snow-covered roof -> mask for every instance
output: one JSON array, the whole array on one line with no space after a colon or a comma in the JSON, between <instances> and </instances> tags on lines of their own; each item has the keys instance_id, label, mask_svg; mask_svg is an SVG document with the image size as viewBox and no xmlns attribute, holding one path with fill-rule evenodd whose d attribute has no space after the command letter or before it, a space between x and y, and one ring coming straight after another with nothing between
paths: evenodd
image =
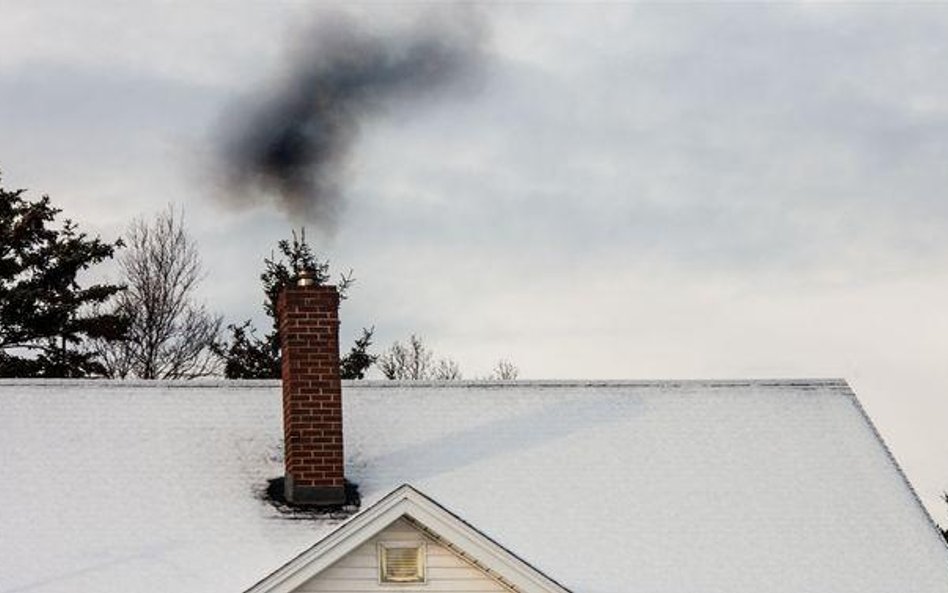
<instances>
[{"instance_id":1,"label":"snow-covered roof","mask_svg":"<svg viewBox=\"0 0 948 593\"><path fill-rule=\"evenodd\" d=\"M794 381L559 383L344 384L346 474L359 485L365 507L407 482L575 593L670 591L749 593L948 591L948 550L844 381ZM0 383L0 592L241 592L337 528L343 519L303 519L285 516L259 496L268 479L282 475L279 382L169 383L10 381Z\"/></svg>"}]
</instances>

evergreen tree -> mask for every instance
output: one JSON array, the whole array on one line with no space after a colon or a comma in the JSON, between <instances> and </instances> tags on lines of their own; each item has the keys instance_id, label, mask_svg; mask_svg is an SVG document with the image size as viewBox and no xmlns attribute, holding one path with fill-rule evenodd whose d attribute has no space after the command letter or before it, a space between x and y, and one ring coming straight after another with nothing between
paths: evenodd
<instances>
[{"instance_id":1,"label":"evergreen tree","mask_svg":"<svg viewBox=\"0 0 948 593\"><path fill-rule=\"evenodd\" d=\"M224 374L227 379L238 379L279 378L281 373L280 359L272 350L270 342L267 338L259 338L249 320L240 325L231 324L227 327L231 334L229 343L218 352L224 360Z\"/></svg>"},{"instance_id":2,"label":"evergreen tree","mask_svg":"<svg viewBox=\"0 0 948 593\"><path fill-rule=\"evenodd\" d=\"M229 341L218 350L225 361L224 373L227 378L242 379L280 378L281 372L279 323L277 315L277 299L284 287L296 282L300 271L308 270L316 285L325 285L330 281L329 262L319 259L305 239L305 230L298 233L292 232L291 239L278 241L278 256L272 255L264 260L265 268L261 276L265 299L263 304L265 312L272 322L271 331L264 337L258 337L249 319L240 325L231 324L228 328L231 335ZM340 360L340 371L343 379L363 379L366 371L375 362L376 356L369 354L374 328L363 328L361 337L357 339L350 352ZM341 275L337 286L342 300L354 281L351 270L347 274Z\"/></svg>"},{"instance_id":3,"label":"evergreen tree","mask_svg":"<svg viewBox=\"0 0 948 593\"><path fill-rule=\"evenodd\" d=\"M367 371L370 366L374 364L378 357L369 353L369 349L371 345L374 331L374 328L362 328L362 333L361 337L357 339L347 355L341 359L341 377L344 379L364 379Z\"/></svg>"},{"instance_id":4,"label":"evergreen tree","mask_svg":"<svg viewBox=\"0 0 948 593\"><path fill-rule=\"evenodd\" d=\"M79 231L75 223L67 219L58 225L55 220L62 210L51 205L49 197L45 195L35 202L26 199L24 189L6 190L0 185L0 377L80 377L102 375L103 368L95 353L86 348L89 339L121 340L127 327L126 320L117 315L100 313L99 308L124 287L108 284L95 284L85 287L80 286L77 277L82 271L111 258L122 242L107 243Z\"/></svg>"}]
</instances>

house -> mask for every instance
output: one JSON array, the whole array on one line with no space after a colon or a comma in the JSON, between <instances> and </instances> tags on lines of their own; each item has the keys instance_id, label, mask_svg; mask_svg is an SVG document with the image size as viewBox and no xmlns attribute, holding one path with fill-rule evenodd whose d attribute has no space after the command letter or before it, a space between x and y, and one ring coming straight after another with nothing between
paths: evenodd
<instances>
[{"instance_id":1,"label":"house","mask_svg":"<svg viewBox=\"0 0 948 593\"><path fill-rule=\"evenodd\" d=\"M847 384L843 380L443 383L348 382L337 384L336 296L322 286L290 288L282 303L286 380L203 383L0 380L0 592L351 592L677 593L948 592L948 548Z\"/></svg>"}]
</instances>

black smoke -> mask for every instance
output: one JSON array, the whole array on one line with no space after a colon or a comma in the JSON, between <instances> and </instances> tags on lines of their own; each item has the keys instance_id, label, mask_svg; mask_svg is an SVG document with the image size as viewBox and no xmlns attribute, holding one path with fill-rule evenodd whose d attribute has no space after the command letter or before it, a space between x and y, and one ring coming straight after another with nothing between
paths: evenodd
<instances>
[{"instance_id":1,"label":"black smoke","mask_svg":"<svg viewBox=\"0 0 948 593\"><path fill-rule=\"evenodd\" d=\"M331 225L341 206L343 171L361 124L369 117L379 115L397 104L401 109L433 97L436 92L473 80L482 61L480 21L469 13L451 12L428 16L407 28L381 33L342 15L325 16L308 32L289 61L286 75L249 103L241 106L225 119L222 156L228 199L242 201L275 200L288 214Z\"/></svg>"}]
</instances>

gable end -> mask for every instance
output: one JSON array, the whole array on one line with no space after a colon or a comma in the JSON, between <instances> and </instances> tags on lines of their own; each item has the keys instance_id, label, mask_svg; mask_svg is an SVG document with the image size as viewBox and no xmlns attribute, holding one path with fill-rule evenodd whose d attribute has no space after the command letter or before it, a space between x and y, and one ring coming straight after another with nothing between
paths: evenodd
<instances>
[{"instance_id":1,"label":"gable end","mask_svg":"<svg viewBox=\"0 0 948 593\"><path fill-rule=\"evenodd\" d=\"M568 590L411 486L403 485L372 506L355 516L319 542L250 588L244 593L293 593L299 590L320 590L315 584L317 577L358 549L362 548L361 555L366 556L366 543L374 550L372 539L400 523L416 532L419 538L433 543L433 548L442 549L484 575L485 580L496 582L498 591L505 589L514 593L570 593ZM385 583L381 590L403 587L407 585Z\"/></svg>"}]
</instances>

